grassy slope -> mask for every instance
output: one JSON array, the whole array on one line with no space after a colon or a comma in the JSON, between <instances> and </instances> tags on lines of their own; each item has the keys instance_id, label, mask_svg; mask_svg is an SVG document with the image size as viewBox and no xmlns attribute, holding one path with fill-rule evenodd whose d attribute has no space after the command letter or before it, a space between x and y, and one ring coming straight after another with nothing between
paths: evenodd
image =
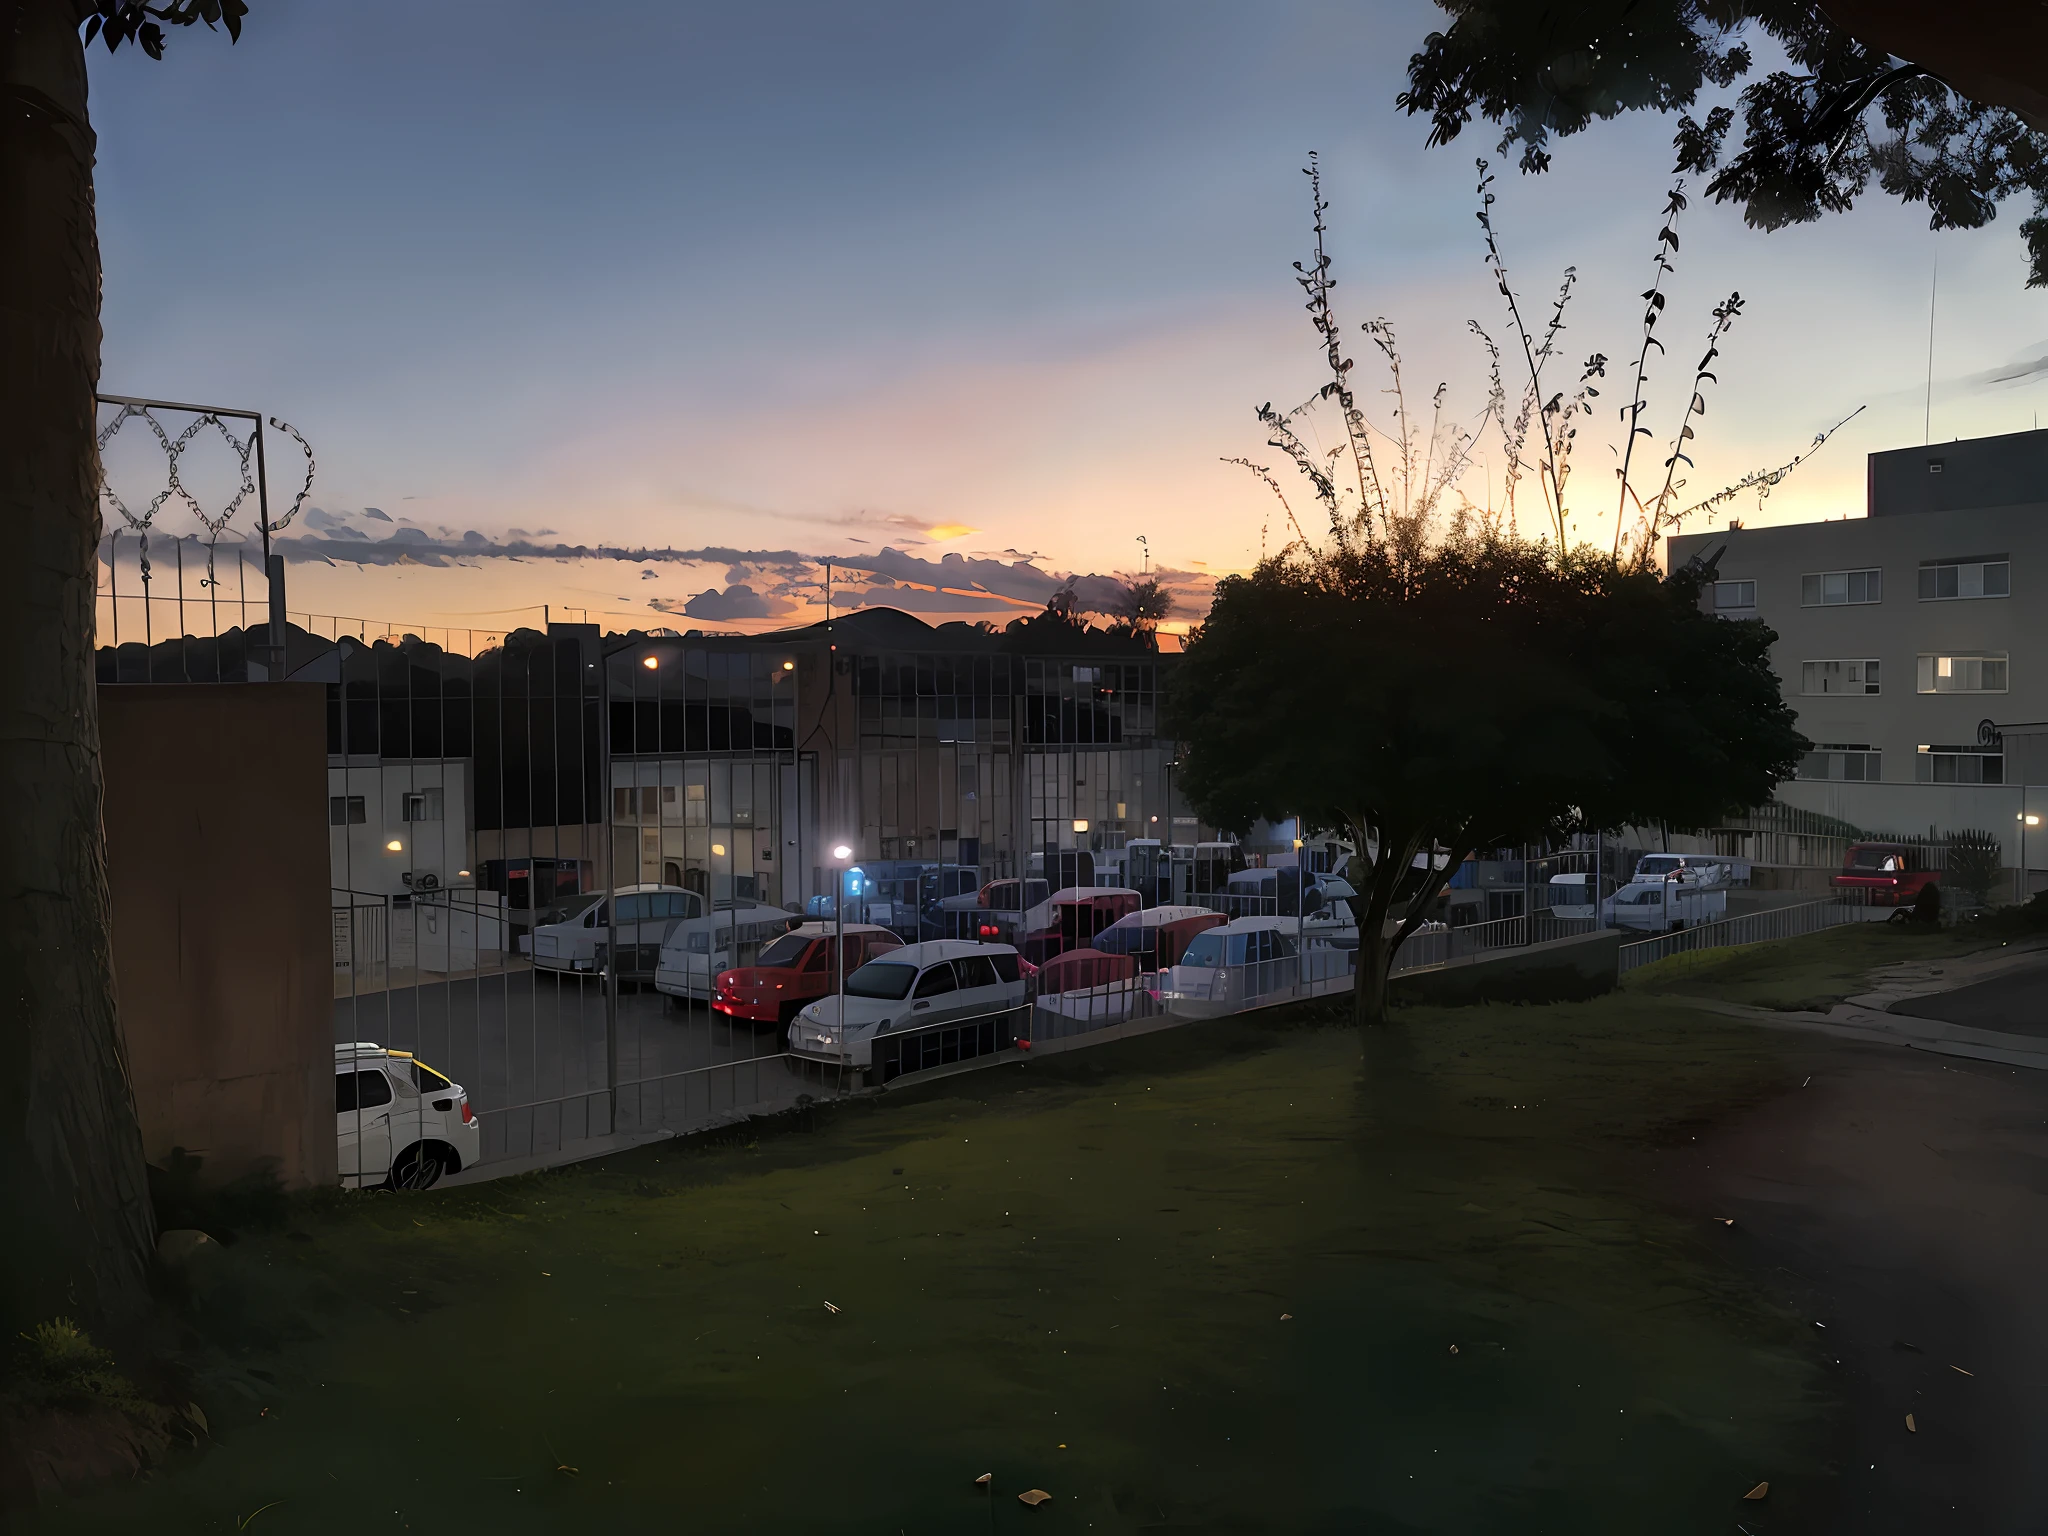
<instances>
[{"instance_id":1,"label":"grassy slope","mask_svg":"<svg viewBox=\"0 0 2048 1536\"><path fill-rule=\"evenodd\" d=\"M1825 1481L1816 1454L1827 1410L1810 1341L1723 1261L1739 1233L1657 1209L1640 1176L1704 1122L1781 1087L1792 1071L1775 1039L1629 996L1571 1007L1414 1011L1386 1032L1221 1023L967 1077L821 1114L812 1126L711 1145L670 1144L573 1170L425 1197L366 1196L298 1214L291 1232L246 1238L198 1289L193 1360L222 1443L163 1477L52 1511L40 1530L218 1530L274 1499L257 1529L276 1533L460 1524L499 1532L616 1528L976 1531L1032 1524L1105 1533L1163 1524L1220 1530L1725 1531L1760 1476L1786 1519ZM1033 1514L1012 1497L1034 1483L1058 1497ZM995 1472L993 1504L968 1480Z\"/></svg>"},{"instance_id":2,"label":"grassy slope","mask_svg":"<svg viewBox=\"0 0 2048 1536\"><path fill-rule=\"evenodd\" d=\"M1632 972L1623 982L1625 993L1644 998L1675 994L1709 997L1779 1010L1824 1009L1866 988L1865 978L1874 968L1903 963L1935 963L2002 942L1997 935L1965 929L1922 933L1903 926L1870 923L1847 925L1797 939L1678 955Z\"/></svg>"}]
</instances>

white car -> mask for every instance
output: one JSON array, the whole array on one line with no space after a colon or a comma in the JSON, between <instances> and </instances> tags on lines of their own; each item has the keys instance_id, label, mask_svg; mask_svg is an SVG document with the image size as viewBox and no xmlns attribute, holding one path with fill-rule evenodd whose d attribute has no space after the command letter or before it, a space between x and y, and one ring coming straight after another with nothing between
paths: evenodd
<instances>
[{"instance_id":1,"label":"white car","mask_svg":"<svg viewBox=\"0 0 2048 1536\"><path fill-rule=\"evenodd\" d=\"M621 888L614 893L617 909L617 939L622 960L621 977L645 978L654 976L662 943L673 922L702 915L703 901L701 894L678 887L642 884ZM568 921L536 927L532 939L532 957L535 968L560 972L597 972L605 969L602 952L609 939L612 903L599 900Z\"/></svg>"},{"instance_id":2,"label":"white car","mask_svg":"<svg viewBox=\"0 0 2048 1536\"><path fill-rule=\"evenodd\" d=\"M426 1189L443 1177L474 1165L480 1156L481 1127L463 1087L405 1052L364 1041L335 1046L335 1075L338 1171L345 1188Z\"/></svg>"},{"instance_id":3,"label":"white car","mask_svg":"<svg viewBox=\"0 0 2048 1536\"><path fill-rule=\"evenodd\" d=\"M1295 919L1272 917L1240 918L1197 934L1183 951L1179 962L1163 974L1159 997L1168 1012L1191 1017L1211 1017L1241 1010L1292 991L1300 972Z\"/></svg>"},{"instance_id":4,"label":"white car","mask_svg":"<svg viewBox=\"0 0 2048 1536\"><path fill-rule=\"evenodd\" d=\"M673 924L660 944L654 975L655 989L663 994L691 1000L710 1000L719 972L752 963L760 948L799 923L799 918L781 908L757 903L747 903L721 908L705 916L688 918Z\"/></svg>"},{"instance_id":5,"label":"white car","mask_svg":"<svg viewBox=\"0 0 2048 1536\"><path fill-rule=\"evenodd\" d=\"M846 996L828 996L804 1006L788 1031L788 1047L794 1055L862 1068L872 1065L873 1040L880 1033L901 1031L1025 1006L1026 993L1017 951L1009 945L941 939L900 947L866 963L846 978Z\"/></svg>"}]
</instances>

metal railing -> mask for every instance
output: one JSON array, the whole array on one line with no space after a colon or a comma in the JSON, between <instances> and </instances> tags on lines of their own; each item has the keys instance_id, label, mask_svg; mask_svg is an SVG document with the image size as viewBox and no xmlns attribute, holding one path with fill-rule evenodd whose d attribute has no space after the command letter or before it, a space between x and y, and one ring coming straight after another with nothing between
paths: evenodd
<instances>
[{"instance_id":1,"label":"metal railing","mask_svg":"<svg viewBox=\"0 0 2048 1536\"><path fill-rule=\"evenodd\" d=\"M1832 899L1769 909L1739 917L1718 921L1623 945L1619 952L1619 973L1624 975L1635 969L1678 954L1797 937L1839 925L1866 920L1870 910L1866 904L1856 900Z\"/></svg>"}]
</instances>

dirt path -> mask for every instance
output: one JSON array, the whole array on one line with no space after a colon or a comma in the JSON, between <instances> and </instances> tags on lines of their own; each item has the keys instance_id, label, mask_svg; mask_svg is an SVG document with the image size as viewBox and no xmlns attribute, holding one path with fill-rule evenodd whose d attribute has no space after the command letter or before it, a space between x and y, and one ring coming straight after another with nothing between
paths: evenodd
<instances>
[{"instance_id":1,"label":"dirt path","mask_svg":"<svg viewBox=\"0 0 2048 1536\"><path fill-rule=\"evenodd\" d=\"M1818 1038L1796 1056L1810 1080L1676 1155L1678 1183L1702 1216L1733 1215L1730 1240L1833 1349L1845 1411L1835 1529L1854 1533L1953 1532L1987 1536L2048 1530L2048 1460L2038 1453L2048 1429L2048 1318L2041 1301L2048 1270L2048 1073ZM1767 1505L1744 1522L1760 1536L1772 1530Z\"/></svg>"}]
</instances>

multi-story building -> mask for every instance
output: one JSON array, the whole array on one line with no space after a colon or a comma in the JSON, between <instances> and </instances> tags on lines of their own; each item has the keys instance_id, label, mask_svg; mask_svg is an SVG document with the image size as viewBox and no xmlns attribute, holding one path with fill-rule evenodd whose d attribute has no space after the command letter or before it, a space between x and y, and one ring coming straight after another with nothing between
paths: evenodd
<instances>
[{"instance_id":1,"label":"multi-story building","mask_svg":"<svg viewBox=\"0 0 2048 1536\"><path fill-rule=\"evenodd\" d=\"M2008 865L2017 869L2025 816L2048 814L2048 756L2035 750L2048 726L2048 626L2048 429L1871 454L1865 516L1678 536L1668 544L1673 569L1695 558L1713 563L1716 575L1706 601L1730 618L1761 617L1777 634L1774 663L1812 749L1777 798L1873 832L1939 837L1964 827L1988 830L2005 840ZM2048 828L2039 825L2025 859L2031 869L2048 865Z\"/></svg>"}]
</instances>

